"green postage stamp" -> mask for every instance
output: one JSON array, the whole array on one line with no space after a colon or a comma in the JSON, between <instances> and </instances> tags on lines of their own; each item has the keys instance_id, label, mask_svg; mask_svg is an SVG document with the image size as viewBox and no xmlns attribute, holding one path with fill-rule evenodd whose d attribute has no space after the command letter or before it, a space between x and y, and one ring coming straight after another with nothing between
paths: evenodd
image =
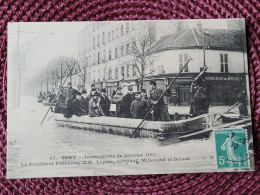
<instances>
[{"instance_id":1,"label":"green postage stamp","mask_svg":"<svg viewBox=\"0 0 260 195\"><path fill-rule=\"evenodd\" d=\"M248 142L247 130L245 129L230 128L228 129L220 129L214 130L215 144L216 148L216 152L217 168L220 169L233 168L237 169L244 168L249 168L249 163Z\"/></svg>"}]
</instances>

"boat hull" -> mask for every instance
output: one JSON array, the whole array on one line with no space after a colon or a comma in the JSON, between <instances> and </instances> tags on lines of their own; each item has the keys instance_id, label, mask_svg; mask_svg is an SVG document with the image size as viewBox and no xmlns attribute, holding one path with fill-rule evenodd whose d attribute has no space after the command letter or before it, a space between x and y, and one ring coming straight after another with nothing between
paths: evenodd
<instances>
[{"instance_id":1,"label":"boat hull","mask_svg":"<svg viewBox=\"0 0 260 195\"><path fill-rule=\"evenodd\" d=\"M61 114L55 114L55 120L58 126L92 131L103 133L107 133L117 135L127 136L131 136L141 121L141 119L118 118L114 117L90 117L87 115L79 117L73 116L70 118L66 118ZM139 137L143 138L148 138L165 139L187 134L199 131L207 127L206 122L208 118L202 116L189 119L177 121L168 121L170 122L162 121L144 121L141 126L139 133Z\"/></svg>"}]
</instances>

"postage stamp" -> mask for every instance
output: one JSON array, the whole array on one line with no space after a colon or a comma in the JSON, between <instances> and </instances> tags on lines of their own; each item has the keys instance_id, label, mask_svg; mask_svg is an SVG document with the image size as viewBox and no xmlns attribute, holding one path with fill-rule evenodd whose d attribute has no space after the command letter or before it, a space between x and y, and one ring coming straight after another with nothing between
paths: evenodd
<instances>
[{"instance_id":1,"label":"postage stamp","mask_svg":"<svg viewBox=\"0 0 260 195\"><path fill-rule=\"evenodd\" d=\"M213 132L215 139L216 153L217 167L218 169L235 168L249 168L249 163L248 140L247 130L245 129L230 128L228 129L217 129L213 131Z\"/></svg>"}]
</instances>

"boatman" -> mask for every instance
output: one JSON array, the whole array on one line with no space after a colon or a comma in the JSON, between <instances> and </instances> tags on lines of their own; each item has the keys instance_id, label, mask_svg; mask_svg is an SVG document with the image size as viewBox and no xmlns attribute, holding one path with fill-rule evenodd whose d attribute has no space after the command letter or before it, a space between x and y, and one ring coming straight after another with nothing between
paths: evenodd
<instances>
[{"instance_id":1,"label":"boatman","mask_svg":"<svg viewBox=\"0 0 260 195\"><path fill-rule=\"evenodd\" d=\"M164 93L164 90L160 88L157 88L157 86L156 81L152 80L150 81L151 91L150 96L148 102L150 103L148 104L154 105L153 116L153 120L156 121L170 121L170 117L168 111L168 106L165 102L164 97L162 97L158 102L159 97ZM169 88L164 95L164 96L169 97L171 94L171 92Z\"/></svg>"},{"instance_id":2,"label":"boatman","mask_svg":"<svg viewBox=\"0 0 260 195\"><path fill-rule=\"evenodd\" d=\"M76 90L72 88L72 85L70 81L68 84L68 89L66 101L66 110L64 114L64 117L68 118L72 117L73 113L73 102L76 98Z\"/></svg>"}]
</instances>

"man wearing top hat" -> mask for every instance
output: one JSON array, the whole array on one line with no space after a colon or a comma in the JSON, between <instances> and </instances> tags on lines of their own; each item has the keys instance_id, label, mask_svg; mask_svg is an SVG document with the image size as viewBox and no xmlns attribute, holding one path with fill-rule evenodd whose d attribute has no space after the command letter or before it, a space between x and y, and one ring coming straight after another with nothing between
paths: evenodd
<instances>
[{"instance_id":1,"label":"man wearing top hat","mask_svg":"<svg viewBox=\"0 0 260 195\"><path fill-rule=\"evenodd\" d=\"M87 95L87 91L86 90L82 90L82 94L80 100L81 103L84 109L84 111L85 109L87 114L88 112L89 100L90 100L88 96Z\"/></svg>"},{"instance_id":2,"label":"man wearing top hat","mask_svg":"<svg viewBox=\"0 0 260 195\"><path fill-rule=\"evenodd\" d=\"M105 116L109 116L110 102L109 98L106 96L106 90L105 88L101 90L100 103L100 105L103 111Z\"/></svg>"},{"instance_id":3,"label":"man wearing top hat","mask_svg":"<svg viewBox=\"0 0 260 195\"><path fill-rule=\"evenodd\" d=\"M153 120L156 121L170 121L170 117L168 111L168 107L165 101L163 96L158 102L159 97L164 93L164 90L160 88L157 88L157 86L156 81L152 80L150 81L151 91L150 96L148 102L150 103L148 104L154 105L153 116ZM171 93L171 92L169 89L165 94L164 96L169 97Z\"/></svg>"},{"instance_id":4,"label":"man wearing top hat","mask_svg":"<svg viewBox=\"0 0 260 195\"><path fill-rule=\"evenodd\" d=\"M128 86L128 92L124 97L123 95L122 104L122 117L125 118L131 118L132 116L130 110L131 105L132 103L135 99L135 95L133 91L133 87L132 86Z\"/></svg>"}]
</instances>

